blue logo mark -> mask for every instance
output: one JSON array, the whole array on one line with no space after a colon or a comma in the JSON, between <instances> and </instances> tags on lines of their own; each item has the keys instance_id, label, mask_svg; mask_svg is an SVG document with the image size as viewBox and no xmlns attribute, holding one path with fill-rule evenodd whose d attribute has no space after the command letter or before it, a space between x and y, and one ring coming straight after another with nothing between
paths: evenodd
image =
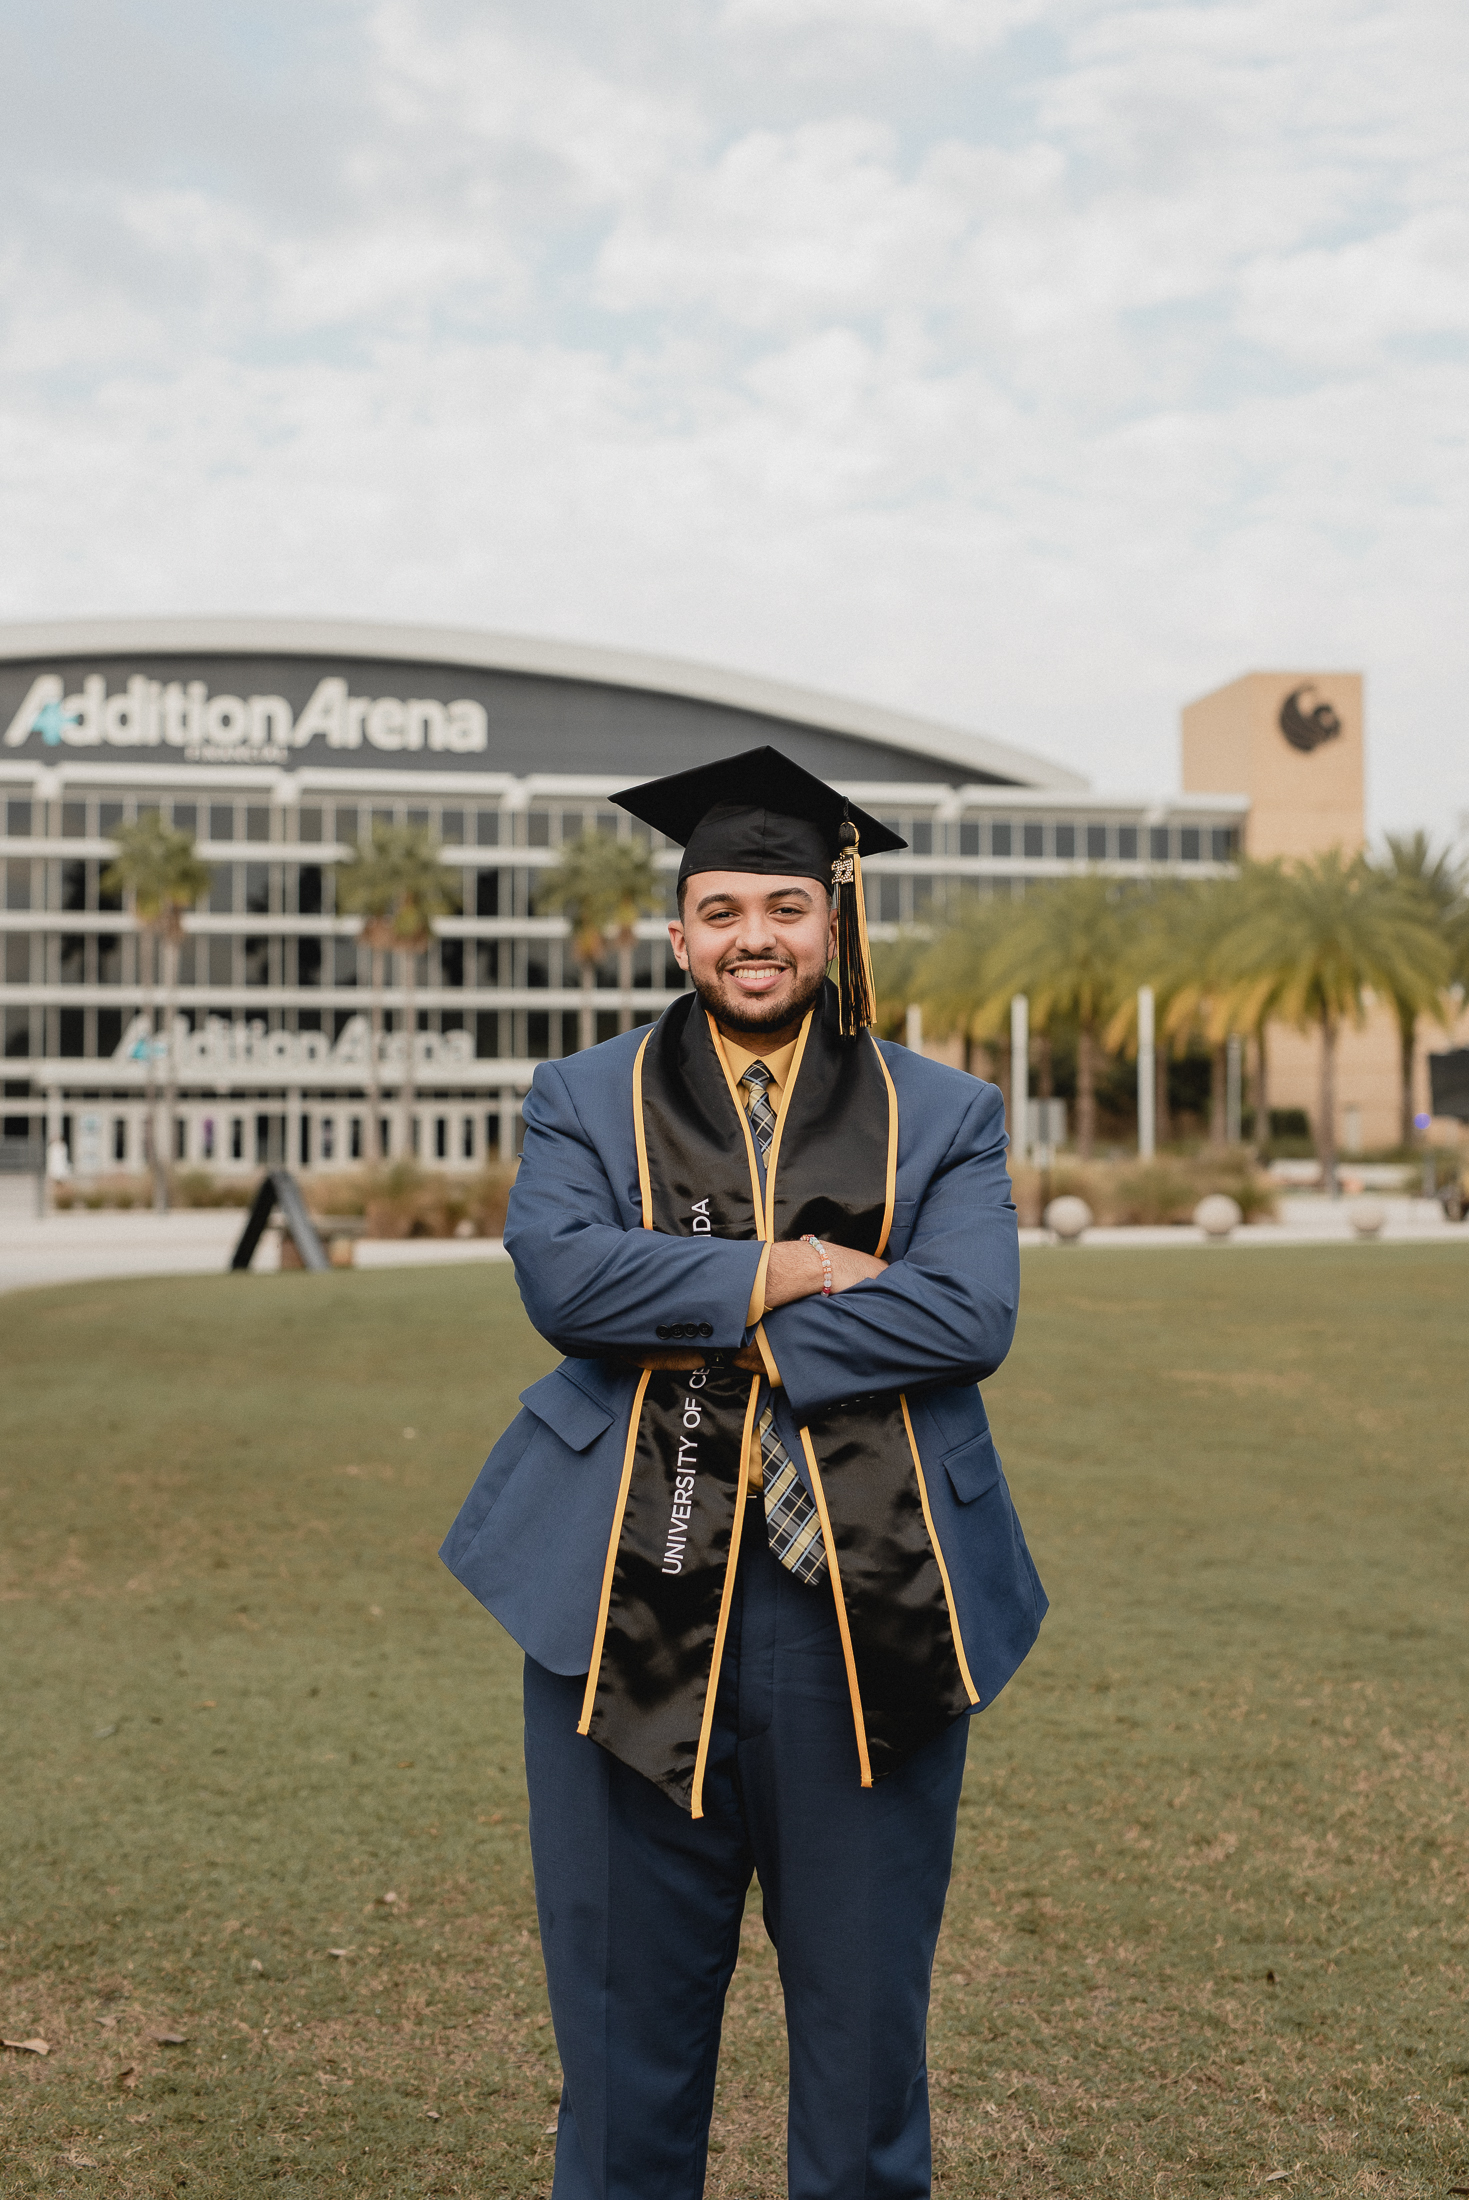
<instances>
[{"instance_id":1,"label":"blue logo mark","mask_svg":"<svg viewBox=\"0 0 1469 2200\"><path fill-rule=\"evenodd\" d=\"M40 732L44 744L54 746L61 744L63 726L79 723L80 713L66 713L59 702L50 701L40 706L31 723L30 732Z\"/></svg>"}]
</instances>

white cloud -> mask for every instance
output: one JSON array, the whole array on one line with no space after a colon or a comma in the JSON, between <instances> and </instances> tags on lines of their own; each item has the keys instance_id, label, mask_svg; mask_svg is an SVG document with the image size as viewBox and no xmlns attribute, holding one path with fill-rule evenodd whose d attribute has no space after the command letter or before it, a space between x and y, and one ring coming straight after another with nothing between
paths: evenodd
<instances>
[{"instance_id":1,"label":"white cloud","mask_svg":"<svg viewBox=\"0 0 1469 2200\"><path fill-rule=\"evenodd\" d=\"M717 21L725 31L785 32L814 30L825 34L875 32L933 41L934 45L978 52L997 46L1014 29L1042 18L1045 0L726 0Z\"/></svg>"},{"instance_id":2,"label":"white cloud","mask_svg":"<svg viewBox=\"0 0 1469 2200\"><path fill-rule=\"evenodd\" d=\"M1164 6L843 0L839 38L825 0L733 0L700 14L656 0L625 17L573 0L553 17L481 0L379 0L304 38L299 15L274 17L282 51L242 74L210 19L158 0L69 49L65 81L37 76L0 166L12 202L0 324L0 455L12 546L0 611L16 617L100 608L320 610L524 627L714 657L935 712L1071 758L1104 779L1156 784L1172 776L1178 702L1253 663L1344 663L1369 670L1381 815L1436 823L1469 804L1469 755L1445 742L1464 682L1465 159L1458 120L1469 75L1469 18L1438 0L1179 0ZM184 38L206 78L192 107L161 61ZM65 112L67 158L35 158ZM122 85L131 129L110 123Z\"/></svg>"}]
</instances>

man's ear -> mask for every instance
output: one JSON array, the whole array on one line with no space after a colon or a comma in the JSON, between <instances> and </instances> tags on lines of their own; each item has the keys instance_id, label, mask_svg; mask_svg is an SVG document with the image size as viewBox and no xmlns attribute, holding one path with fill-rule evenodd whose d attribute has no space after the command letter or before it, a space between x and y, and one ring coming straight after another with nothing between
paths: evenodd
<instances>
[{"instance_id":1,"label":"man's ear","mask_svg":"<svg viewBox=\"0 0 1469 2200\"><path fill-rule=\"evenodd\" d=\"M687 971L690 966L684 927L680 921L670 920L668 926L669 937L675 958L680 968Z\"/></svg>"}]
</instances>

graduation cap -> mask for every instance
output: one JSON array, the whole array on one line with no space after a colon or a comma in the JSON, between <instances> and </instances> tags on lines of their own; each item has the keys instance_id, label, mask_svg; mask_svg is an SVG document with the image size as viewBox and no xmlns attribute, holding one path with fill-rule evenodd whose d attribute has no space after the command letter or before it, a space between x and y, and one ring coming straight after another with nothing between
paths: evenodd
<instances>
[{"instance_id":1,"label":"graduation cap","mask_svg":"<svg viewBox=\"0 0 1469 2200\"><path fill-rule=\"evenodd\" d=\"M838 986L841 1034L851 1038L873 1020L875 1001L861 872L861 857L901 849L908 845L900 836L775 749L762 747L621 791L611 800L685 848L677 882L697 872L712 870L814 878L835 895L838 921Z\"/></svg>"}]
</instances>

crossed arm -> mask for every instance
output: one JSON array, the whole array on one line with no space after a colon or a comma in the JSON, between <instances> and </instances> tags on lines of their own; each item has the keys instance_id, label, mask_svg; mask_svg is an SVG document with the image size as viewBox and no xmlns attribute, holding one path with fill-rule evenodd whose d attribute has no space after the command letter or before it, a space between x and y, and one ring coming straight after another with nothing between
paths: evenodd
<instances>
[{"instance_id":1,"label":"crossed arm","mask_svg":"<svg viewBox=\"0 0 1469 2200\"><path fill-rule=\"evenodd\" d=\"M924 1188L902 1258L890 1263L832 1245L833 1295L822 1297L820 1260L804 1243L774 1245L767 1265L764 1334L794 1409L802 1415L860 1392L980 1380L1002 1361L1013 1333L1018 1291L1018 1252L1004 1158L1003 1115L998 1091L978 1084L947 1151ZM763 1248L758 1240L678 1238L623 1225L606 1168L557 1070L540 1071L525 1104L526 1144L505 1233L529 1317L538 1330L568 1357L635 1359L639 1364L690 1365L717 1351L758 1372L764 1362L745 1334L750 1295ZM658 1328L690 1331L683 1351Z\"/></svg>"}]
</instances>

